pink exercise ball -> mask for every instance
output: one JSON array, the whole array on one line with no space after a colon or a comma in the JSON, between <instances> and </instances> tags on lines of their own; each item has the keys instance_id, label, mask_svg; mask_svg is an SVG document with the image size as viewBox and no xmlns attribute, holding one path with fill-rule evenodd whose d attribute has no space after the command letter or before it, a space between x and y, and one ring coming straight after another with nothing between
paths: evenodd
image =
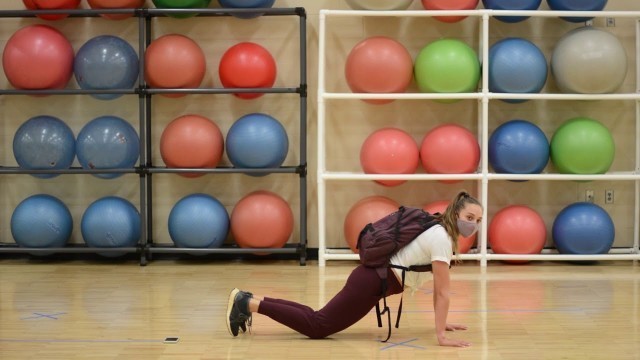
<instances>
[{"instance_id":1,"label":"pink exercise ball","mask_svg":"<svg viewBox=\"0 0 640 360\"><path fill-rule=\"evenodd\" d=\"M357 93L404 93L413 79L413 61L407 49L397 41L382 35L365 39L354 46L347 57L345 68L345 75L347 83L352 92ZM384 104L394 101L391 99L363 100L373 104Z\"/></svg>"},{"instance_id":2,"label":"pink exercise ball","mask_svg":"<svg viewBox=\"0 0 640 360\"><path fill-rule=\"evenodd\" d=\"M219 68L219 74L222 85L226 88L271 88L275 82L277 71L276 61L268 50L262 46L258 44L250 42L242 42L231 47L224 53L220 61ZM235 96L242 99L252 99L260 97L264 93L236 93Z\"/></svg>"},{"instance_id":3,"label":"pink exercise ball","mask_svg":"<svg viewBox=\"0 0 640 360\"><path fill-rule=\"evenodd\" d=\"M419 150L417 144L410 134L402 130L395 128L384 128L374 132L368 136L361 147L360 156L360 161L363 171L367 174L411 174L415 173L419 164ZM396 186L404 183L407 180L374 180L378 183L387 186Z\"/></svg>"},{"instance_id":4,"label":"pink exercise ball","mask_svg":"<svg viewBox=\"0 0 640 360\"><path fill-rule=\"evenodd\" d=\"M230 219L231 232L237 244L243 248L281 248L287 243L293 231L294 224L293 213L287 201L277 194L266 190L259 190L251 193L245 196L237 203L232 211Z\"/></svg>"},{"instance_id":5,"label":"pink exercise ball","mask_svg":"<svg viewBox=\"0 0 640 360\"><path fill-rule=\"evenodd\" d=\"M358 253L357 242L359 235L363 228L369 223L374 222L393 212L398 210L400 204L393 200L387 197L374 195L362 199L357 202L351 207L346 216L344 222L344 234L346 242L353 252Z\"/></svg>"},{"instance_id":6,"label":"pink exercise ball","mask_svg":"<svg viewBox=\"0 0 640 360\"><path fill-rule=\"evenodd\" d=\"M175 119L168 124L161 135L160 144L160 150L161 156L167 167L172 168L215 168L223 155L224 147L224 141L222 133L216 123L205 117L198 115L184 115ZM180 173L180 175L187 177L197 177L205 174L196 173Z\"/></svg>"},{"instance_id":7,"label":"pink exercise ball","mask_svg":"<svg viewBox=\"0 0 640 360\"><path fill-rule=\"evenodd\" d=\"M145 54L145 78L151 88L198 88L203 80L206 69L206 62L204 52L195 41L186 36L177 34L169 34L160 37L152 41L147 48ZM176 94L165 95L169 97L179 97L184 95Z\"/></svg>"},{"instance_id":8,"label":"pink exercise ball","mask_svg":"<svg viewBox=\"0 0 640 360\"><path fill-rule=\"evenodd\" d=\"M458 253L468 253L475 243L477 237L477 233L475 233L468 237L464 237L461 235L459 235L458 240ZM427 204L423 206L423 210L431 214L438 213L444 213L446 209L450 202L446 200L440 200Z\"/></svg>"},{"instance_id":9,"label":"pink exercise ball","mask_svg":"<svg viewBox=\"0 0 640 360\"><path fill-rule=\"evenodd\" d=\"M472 10L476 8L480 0L422 0L423 7L427 10ZM458 22L466 18L466 16L435 16L434 18L442 22L451 23Z\"/></svg>"},{"instance_id":10,"label":"pink exercise ball","mask_svg":"<svg viewBox=\"0 0 640 360\"><path fill-rule=\"evenodd\" d=\"M23 0L25 7L29 10L50 10L71 9L75 9L79 7L81 0ZM46 20L59 20L67 17L69 14L48 14L46 15L36 15L40 18Z\"/></svg>"},{"instance_id":11,"label":"pink exercise ball","mask_svg":"<svg viewBox=\"0 0 640 360\"><path fill-rule=\"evenodd\" d=\"M74 52L72 45L62 33L54 28L46 25L31 25L22 28L14 33L9 39L5 46L2 59L4 72L11 85L18 89L36 90L49 89L60 89L65 88L73 73Z\"/></svg>"},{"instance_id":12,"label":"pink exercise ball","mask_svg":"<svg viewBox=\"0 0 640 360\"><path fill-rule=\"evenodd\" d=\"M93 9L129 9L142 8L144 5L146 0L87 0L89 6ZM128 14L100 14L103 18L114 20L119 20L129 18L134 14L130 13Z\"/></svg>"},{"instance_id":13,"label":"pink exercise ball","mask_svg":"<svg viewBox=\"0 0 640 360\"><path fill-rule=\"evenodd\" d=\"M461 174L474 173L478 166L480 158L480 147L477 139L469 130L462 126L455 124L442 124L434 128L427 133L424 138L421 145L420 154L422 164L427 173L436 174Z\"/></svg>"},{"instance_id":14,"label":"pink exercise ball","mask_svg":"<svg viewBox=\"0 0 640 360\"><path fill-rule=\"evenodd\" d=\"M521 205L511 205L501 209L495 214L491 220L488 231L488 241L494 253L499 254L536 254L541 252L544 247L546 239L546 229L545 224L541 216L534 210L529 207ZM518 263L527 261L513 261Z\"/></svg>"}]
</instances>

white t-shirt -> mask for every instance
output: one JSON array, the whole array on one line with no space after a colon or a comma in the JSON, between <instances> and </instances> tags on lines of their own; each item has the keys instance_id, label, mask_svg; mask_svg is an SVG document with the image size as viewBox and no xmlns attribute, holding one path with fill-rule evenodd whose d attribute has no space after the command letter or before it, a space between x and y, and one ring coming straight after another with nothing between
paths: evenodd
<instances>
[{"instance_id":1,"label":"white t-shirt","mask_svg":"<svg viewBox=\"0 0 640 360\"><path fill-rule=\"evenodd\" d=\"M443 226L438 224L433 226L422 233L418 237L395 254L390 260L391 264L407 267L414 265L422 265L431 264L435 261L442 261L450 264L453 255L452 242L450 237ZM408 286L414 293L428 278L430 273L406 271L405 276L405 286ZM402 270L393 268L394 272L401 283Z\"/></svg>"}]
</instances>

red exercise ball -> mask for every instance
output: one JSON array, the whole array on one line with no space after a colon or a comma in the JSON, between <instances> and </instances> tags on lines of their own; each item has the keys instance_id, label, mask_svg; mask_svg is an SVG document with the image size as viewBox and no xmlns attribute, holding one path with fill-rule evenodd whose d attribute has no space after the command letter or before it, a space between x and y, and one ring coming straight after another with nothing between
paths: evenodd
<instances>
[{"instance_id":1,"label":"red exercise ball","mask_svg":"<svg viewBox=\"0 0 640 360\"><path fill-rule=\"evenodd\" d=\"M544 247L546 239L546 229L545 224L541 216L534 210L529 207L521 205L512 205L504 208L497 212L493 217L490 223L488 231L488 241L494 253L499 254L536 254L541 252ZM527 262L525 261L516 261L519 262Z\"/></svg>"},{"instance_id":2,"label":"red exercise ball","mask_svg":"<svg viewBox=\"0 0 640 360\"><path fill-rule=\"evenodd\" d=\"M293 231L294 224L293 213L287 201L278 195L269 191L262 190L253 192L243 197L236 205L231 213L230 222L231 231L235 241L241 248L281 248L287 243Z\"/></svg>"},{"instance_id":3,"label":"red exercise ball","mask_svg":"<svg viewBox=\"0 0 640 360\"><path fill-rule=\"evenodd\" d=\"M363 171L367 174L412 174L416 172L419 164L419 150L417 144L410 134L402 130L395 128L384 128L374 132L368 136L361 147L360 156L360 161ZM387 186L396 186L405 183L407 180L374 180L378 183Z\"/></svg>"},{"instance_id":4,"label":"red exercise ball","mask_svg":"<svg viewBox=\"0 0 640 360\"><path fill-rule=\"evenodd\" d=\"M23 0L25 7L29 10L47 10L70 9L74 9L78 8L81 1L79 0ZM37 15L39 18L47 20L57 20L65 18L69 15L67 14L50 14L46 15Z\"/></svg>"},{"instance_id":5,"label":"red exercise ball","mask_svg":"<svg viewBox=\"0 0 640 360\"><path fill-rule=\"evenodd\" d=\"M74 51L72 46L65 36L54 28L47 25L30 25L15 32L6 43L3 54L3 66L5 74L8 80L14 88L31 90L46 89L61 89L65 87L73 74Z\"/></svg>"},{"instance_id":6,"label":"red exercise ball","mask_svg":"<svg viewBox=\"0 0 640 360\"><path fill-rule=\"evenodd\" d=\"M345 68L345 75L347 83L352 92L357 93L404 93L413 79L413 63L410 53L402 44L388 37L377 36L365 39L354 46L347 57ZM384 104L394 101L387 99L363 100L373 104Z\"/></svg>"},{"instance_id":7,"label":"red exercise ball","mask_svg":"<svg viewBox=\"0 0 640 360\"><path fill-rule=\"evenodd\" d=\"M204 53L198 44L193 40L186 36L177 34L169 34L160 37L152 41L148 47L145 54L145 78L151 88L198 88L203 80L206 69L206 61ZM173 94L168 97L178 97L183 95L177 94Z\"/></svg>"},{"instance_id":8,"label":"red exercise ball","mask_svg":"<svg viewBox=\"0 0 640 360\"><path fill-rule=\"evenodd\" d=\"M275 82L277 70L275 60L268 50L260 45L250 42L243 42L230 47L223 55L220 61L219 68L219 74L222 85L226 88L271 88ZM235 96L244 99L253 99L262 96L264 93L236 93Z\"/></svg>"},{"instance_id":9,"label":"red exercise ball","mask_svg":"<svg viewBox=\"0 0 640 360\"><path fill-rule=\"evenodd\" d=\"M427 173L436 174L462 174L475 172L478 166L480 158L480 148L477 138L466 128L456 124L442 124L434 128L427 133L422 142L420 150L420 155L422 164Z\"/></svg>"},{"instance_id":10,"label":"red exercise ball","mask_svg":"<svg viewBox=\"0 0 640 360\"><path fill-rule=\"evenodd\" d=\"M358 253L358 249L356 249L358 237L363 228L369 223L374 222L393 212L398 210L400 204L393 200L383 196L369 196L358 201L351 207L344 220L344 234L346 242L353 252Z\"/></svg>"},{"instance_id":11,"label":"red exercise ball","mask_svg":"<svg viewBox=\"0 0 640 360\"><path fill-rule=\"evenodd\" d=\"M160 150L161 156L167 167L172 168L215 168L219 162L223 154L224 146L224 140L221 132L218 126L212 121L205 117L197 115L184 115L175 119L168 124L161 135L160 144ZM183 176L188 177L196 177L201 176L204 174L192 173L179 173Z\"/></svg>"},{"instance_id":12,"label":"red exercise ball","mask_svg":"<svg viewBox=\"0 0 640 360\"><path fill-rule=\"evenodd\" d=\"M427 10L471 10L476 9L478 4L479 0L422 0L423 7ZM450 23L458 22L466 18L466 16L435 16L434 18L438 20L443 22Z\"/></svg>"},{"instance_id":13,"label":"red exercise ball","mask_svg":"<svg viewBox=\"0 0 640 360\"><path fill-rule=\"evenodd\" d=\"M87 0L89 5L93 9L131 9L142 8L144 5L146 0ZM132 16L132 14L101 14L102 17L113 20L119 20L128 18Z\"/></svg>"},{"instance_id":14,"label":"red exercise ball","mask_svg":"<svg viewBox=\"0 0 640 360\"><path fill-rule=\"evenodd\" d=\"M477 237L477 233L475 233L468 237L464 237L461 235L459 235L458 240L458 253L468 253L475 243ZM450 202L446 200L442 200L427 204L423 206L423 210L431 214L438 213L444 213L446 209Z\"/></svg>"}]
</instances>

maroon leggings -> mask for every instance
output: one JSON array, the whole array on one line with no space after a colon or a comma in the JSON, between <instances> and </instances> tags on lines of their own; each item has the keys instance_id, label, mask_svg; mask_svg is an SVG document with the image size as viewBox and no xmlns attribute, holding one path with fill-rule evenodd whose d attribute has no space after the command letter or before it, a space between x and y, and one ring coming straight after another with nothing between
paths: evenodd
<instances>
[{"instance_id":1,"label":"maroon leggings","mask_svg":"<svg viewBox=\"0 0 640 360\"><path fill-rule=\"evenodd\" d=\"M258 313L265 315L282 324L312 339L321 339L345 329L354 324L371 311L381 298L381 281L375 270L361 265L352 271L343 289L334 296L322 309L315 311L308 306L290 301L265 297L259 306ZM387 295L398 294L402 292L401 286L393 272L389 269L387 284Z\"/></svg>"}]
</instances>

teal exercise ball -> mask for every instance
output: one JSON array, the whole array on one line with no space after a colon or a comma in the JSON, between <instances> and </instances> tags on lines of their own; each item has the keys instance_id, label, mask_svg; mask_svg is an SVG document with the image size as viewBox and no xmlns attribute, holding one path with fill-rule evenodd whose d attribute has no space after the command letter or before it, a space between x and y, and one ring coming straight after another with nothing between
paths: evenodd
<instances>
[{"instance_id":1,"label":"teal exercise ball","mask_svg":"<svg viewBox=\"0 0 640 360\"><path fill-rule=\"evenodd\" d=\"M441 39L430 43L422 49L420 51L415 60L414 69L415 78L420 91L427 93L463 93L472 92L476 90L480 76L480 64L477 53L468 45L462 41L455 39Z\"/></svg>"},{"instance_id":2,"label":"teal exercise ball","mask_svg":"<svg viewBox=\"0 0 640 360\"><path fill-rule=\"evenodd\" d=\"M408 8L411 4L413 0L396 0L392 1L386 0L346 0L346 2L352 9L359 10L378 10L382 11L391 10L404 10Z\"/></svg>"},{"instance_id":3,"label":"teal exercise ball","mask_svg":"<svg viewBox=\"0 0 640 360\"><path fill-rule=\"evenodd\" d=\"M557 129L552 138L550 144L550 154L552 162L560 173L571 174L601 174L608 171L613 162L615 153L615 147L614 140L607 127L598 121L587 117L576 117L566 121Z\"/></svg>"}]
</instances>

